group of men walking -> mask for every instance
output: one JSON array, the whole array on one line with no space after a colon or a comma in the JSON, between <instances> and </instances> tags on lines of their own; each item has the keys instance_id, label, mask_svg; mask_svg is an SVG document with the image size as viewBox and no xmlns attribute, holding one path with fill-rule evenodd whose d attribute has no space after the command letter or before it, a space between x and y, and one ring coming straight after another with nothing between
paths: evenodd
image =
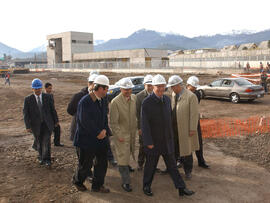
<instances>
[{"instance_id":1,"label":"group of men walking","mask_svg":"<svg viewBox=\"0 0 270 203\"><path fill-rule=\"evenodd\" d=\"M78 159L78 165L73 177L73 183L79 191L87 190L84 182L90 175L92 184L92 191L106 193L111 192L104 185L109 160L118 165L118 169L121 177L121 187L128 192L132 191L130 174L133 170L130 166L130 158L135 159L135 140L138 133L140 145L138 159L138 170L144 170L143 181L143 191L145 195L152 196L151 186L160 156L164 159L166 170L172 179L176 189L177 187L180 196L195 194L188 189L177 168L183 166L186 179L190 179L193 166L192 152L196 151L199 166L205 168L209 167L205 162L203 156L201 132L199 122L199 112L198 108L200 97L196 92L196 88L199 82L198 78L194 76L189 78L185 87L182 79L176 75L170 77L167 83L163 75L145 75L144 82L145 89L136 96L132 94L133 83L129 78L123 78L119 83L121 93L113 99L109 106L106 95L109 87L109 79L104 75L93 73L88 77L88 86L73 96L67 110L69 114L73 116L71 127L71 138L76 148ZM54 106L53 96L41 93L42 84L32 81L33 94L25 98L24 111L24 118L26 126L28 132L33 132L37 144L37 148L41 162L50 165L50 135L52 131L58 124L58 118ZM112 136L115 148L115 157L113 157L110 145L110 136ZM164 95L166 88L172 88L172 99ZM31 110L31 106L35 106L34 111ZM34 119L38 115L40 119Z\"/></svg>"}]
</instances>

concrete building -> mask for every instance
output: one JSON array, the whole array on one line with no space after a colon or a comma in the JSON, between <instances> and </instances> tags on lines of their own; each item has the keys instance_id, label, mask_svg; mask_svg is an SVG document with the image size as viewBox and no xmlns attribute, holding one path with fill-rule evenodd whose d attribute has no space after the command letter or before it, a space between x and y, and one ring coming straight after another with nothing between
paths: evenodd
<instances>
[{"instance_id":1,"label":"concrete building","mask_svg":"<svg viewBox=\"0 0 270 203\"><path fill-rule=\"evenodd\" d=\"M84 53L93 52L93 34L91 33L76 32L70 31L72 32L65 32L57 34L48 35L47 38L48 42L47 51L47 58L48 64L65 63L69 63L73 62L73 54L80 53Z\"/></svg>"},{"instance_id":2,"label":"concrete building","mask_svg":"<svg viewBox=\"0 0 270 203\"><path fill-rule=\"evenodd\" d=\"M263 41L258 45L258 49L269 49L270 47L270 40L266 40L268 41Z\"/></svg>"},{"instance_id":3,"label":"concrete building","mask_svg":"<svg viewBox=\"0 0 270 203\"><path fill-rule=\"evenodd\" d=\"M239 50L255 50L257 47L258 46L254 43L249 43L245 44L241 44L238 49Z\"/></svg>"},{"instance_id":4,"label":"concrete building","mask_svg":"<svg viewBox=\"0 0 270 203\"><path fill-rule=\"evenodd\" d=\"M167 50L152 49L144 48L142 49L120 50L109 51L97 52L91 52L87 53L75 54L73 56L73 61L76 62L125 62L134 66L135 64L139 64L142 66L150 67L154 65L155 66L160 66L166 64L166 60L168 63L168 54Z\"/></svg>"},{"instance_id":5,"label":"concrete building","mask_svg":"<svg viewBox=\"0 0 270 203\"><path fill-rule=\"evenodd\" d=\"M137 65L149 67L156 66L166 66L168 63L168 50L151 49L145 48L140 49L124 50L105 51L99 52L93 52L93 33L71 32L65 32L63 33L55 34L47 36L48 43L47 52L47 60L49 65L65 63L107 62L107 63L116 62L123 62L124 66L133 67Z\"/></svg>"}]
</instances>

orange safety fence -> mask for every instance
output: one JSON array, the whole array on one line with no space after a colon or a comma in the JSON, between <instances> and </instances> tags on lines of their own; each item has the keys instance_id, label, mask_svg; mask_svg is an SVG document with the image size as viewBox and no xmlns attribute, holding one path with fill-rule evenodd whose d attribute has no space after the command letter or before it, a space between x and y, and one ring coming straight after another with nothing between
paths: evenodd
<instances>
[{"instance_id":1,"label":"orange safety fence","mask_svg":"<svg viewBox=\"0 0 270 203\"><path fill-rule=\"evenodd\" d=\"M260 116L254 116L246 119L229 118L207 119L201 119L200 121L202 133L202 137L207 138L226 137L243 135L249 135L259 133L266 133L270 132L270 117Z\"/></svg>"}]
</instances>

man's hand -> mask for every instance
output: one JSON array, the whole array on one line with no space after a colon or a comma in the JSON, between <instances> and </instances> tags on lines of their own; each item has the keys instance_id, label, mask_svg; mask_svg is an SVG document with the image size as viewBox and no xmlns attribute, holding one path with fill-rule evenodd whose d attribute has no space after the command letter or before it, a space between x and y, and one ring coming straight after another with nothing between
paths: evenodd
<instances>
[{"instance_id":1,"label":"man's hand","mask_svg":"<svg viewBox=\"0 0 270 203\"><path fill-rule=\"evenodd\" d=\"M26 130L28 133L32 133L32 130L31 129L27 129Z\"/></svg>"},{"instance_id":2,"label":"man's hand","mask_svg":"<svg viewBox=\"0 0 270 203\"><path fill-rule=\"evenodd\" d=\"M151 149L154 148L154 145L147 145L147 148Z\"/></svg>"},{"instance_id":3,"label":"man's hand","mask_svg":"<svg viewBox=\"0 0 270 203\"><path fill-rule=\"evenodd\" d=\"M190 136L191 137L195 135L196 133L196 131L190 131L189 137Z\"/></svg>"},{"instance_id":4,"label":"man's hand","mask_svg":"<svg viewBox=\"0 0 270 203\"><path fill-rule=\"evenodd\" d=\"M106 136L106 131L104 128L99 134L97 137L99 139L104 139Z\"/></svg>"},{"instance_id":5,"label":"man's hand","mask_svg":"<svg viewBox=\"0 0 270 203\"><path fill-rule=\"evenodd\" d=\"M120 142L124 142L124 138L118 138L119 143Z\"/></svg>"},{"instance_id":6,"label":"man's hand","mask_svg":"<svg viewBox=\"0 0 270 203\"><path fill-rule=\"evenodd\" d=\"M55 125L56 128L59 124L59 123L58 121Z\"/></svg>"},{"instance_id":7,"label":"man's hand","mask_svg":"<svg viewBox=\"0 0 270 203\"><path fill-rule=\"evenodd\" d=\"M142 135L142 130L140 128L138 131L139 136L140 135Z\"/></svg>"}]
</instances>

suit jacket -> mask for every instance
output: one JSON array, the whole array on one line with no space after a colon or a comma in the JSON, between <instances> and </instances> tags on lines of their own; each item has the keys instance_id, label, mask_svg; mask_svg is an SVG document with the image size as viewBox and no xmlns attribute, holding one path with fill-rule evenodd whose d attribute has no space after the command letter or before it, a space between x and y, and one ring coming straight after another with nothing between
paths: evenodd
<instances>
[{"instance_id":1,"label":"suit jacket","mask_svg":"<svg viewBox=\"0 0 270 203\"><path fill-rule=\"evenodd\" d=\"M97 137L102 130L106 129L107 132L110 131L108 125L108 118L107 114L108 110L107 101L103 98L101 101L101 107L96 97L92 91L91 93L84 96L80 101L78 105L77 114L77 126L74 139L74 146L76 146L85 149L97 149L108 146L108 135L103 139L98 139Z\"/></svg>"},{"instance_id":2,"label":"suit jacket","mask_svg":"<svg viewBox=\"0 0 270 203\"><path fill-rule=\"evenodd\" d=\"M142 104L141 117L141 124L143 143L145 147L145 153L154 153L169 154L174 153L174 138L173 133L171 115L172 117L171 102L169 97L164 94L162 102L157 96L153 93L146 98L145 98ZM154 145L154 149L148 149L146 146L149 145Z\"/></svg>"},{"instance_id":3,"label":"suit jacket","mask_svg":"<svg viewBox=\"0 0 270 203\"><path fill-rule=\"evenodd\" d=\"M145 89L143 90L136 95L136 108L137 124L137 128L140 129L141 129L140 123L141 107L143 101L148 95L147 91Z\"/></svg>"},{"instance_id":4,"label":"suit jacket","mask_svg":"<svg viewBox=\"0 0 270 203\"><path fill-rule=\"evenodd\" d=\"M25 96L24 103L23 112L26 129L30 129L32 130L34 134L39 134L40 130L41 122L41 117L40 113L35 96L36 95L32 94L26 97ZM51 95L44 93L42 93L42 109L44 122L45 122L47 126L50 131L53 131L55 125L58 121L57 113L56 112L53 99Z\"/></svg>"}]
</instances>

